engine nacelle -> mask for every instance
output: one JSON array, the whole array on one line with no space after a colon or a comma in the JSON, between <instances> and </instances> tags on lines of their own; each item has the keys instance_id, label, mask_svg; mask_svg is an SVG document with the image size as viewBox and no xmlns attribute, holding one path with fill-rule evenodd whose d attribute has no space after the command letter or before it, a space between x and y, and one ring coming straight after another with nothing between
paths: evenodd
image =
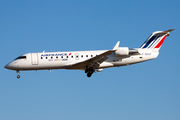
<instances>
[{"instance_id":1,"label":"engine nacelle","mask_svg":"<svg viewBox=\"0 0 180 120\"><path fill-rule=\"evenodd\" d=\"M129 48L127 47L119 47L115 52L115 56L118 56L129 55Z\"/></svg>"}]
</instances>

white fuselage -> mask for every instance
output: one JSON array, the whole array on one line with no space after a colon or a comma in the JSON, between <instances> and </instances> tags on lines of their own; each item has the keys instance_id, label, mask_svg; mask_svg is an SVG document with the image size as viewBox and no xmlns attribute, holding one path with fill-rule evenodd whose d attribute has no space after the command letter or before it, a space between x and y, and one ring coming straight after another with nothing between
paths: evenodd
<instances>
[{"instance_id":1,"label":"white fuselage","mask_svg":"<svg viewBox=\"0 0 180 120\"><path fill-rule=\"evenodd\" d=\"M33 53L28 53L21 56L27 56L24 58L18 58L14 60L10 63L5 66L7 68L13 70L31 70L56 69L75 69L84 70L87 68L71 68L71 65L74 64L79 63L92 58L98 55L107 51L108 50L99 50L95 51L83 51L63 52L53 52ZM159 53L160 52L155 52L150 49L136 49L138 50L140 54L138 55L118 56L113 53L108 56L108 59L101 63L96 69L99 69L111 67L116 67L128 65L137 63L153 59L157 57Z\"/></svg>"}]
</instances>

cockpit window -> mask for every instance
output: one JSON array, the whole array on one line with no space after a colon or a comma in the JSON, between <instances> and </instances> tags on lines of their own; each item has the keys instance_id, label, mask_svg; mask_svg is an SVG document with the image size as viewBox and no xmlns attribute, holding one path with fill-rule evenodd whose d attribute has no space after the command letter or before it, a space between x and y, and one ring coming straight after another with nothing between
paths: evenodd
<instances>
[{"instance_id":1,"label":"cockpit window","mask_svg":"<svg viewBox=\"0 0 180 120\"><path fill-rule=\"evenodd\" d=\"M20 59L26 59L26 56L20 56L15 59L15 60Z\"/></svg>"}]
</instances>

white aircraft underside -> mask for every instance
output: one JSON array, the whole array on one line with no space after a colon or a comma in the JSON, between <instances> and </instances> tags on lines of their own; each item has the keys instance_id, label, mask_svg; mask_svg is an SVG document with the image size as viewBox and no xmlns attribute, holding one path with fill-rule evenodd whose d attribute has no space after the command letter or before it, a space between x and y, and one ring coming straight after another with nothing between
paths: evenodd
<instances>
[{"instance_id":1,"label":"white aircraft underside","mask_svg":"<svg viewBox=\"0 0 180 120\"><path fill-rule=\"evenodd\" d=\"M90 76L95 72L99 72L103 70L104 68L115 67L123 66L137 63L149 60L156 58L159 54L159 50L164 40L174 28L166 31L159 31L155 32L148 38L140 48L132 49L127 48L129 47L119 47L119 40L112 50L103 50L89 51L57 52L52 52L32 53L28 53L21 56L17 58L5 66L5 68L12 70L16 70L18 74L20 72L18 71L31 70L44 70L49 69L47 70L56 69L69 69L80 70L84 70L88 77L92 77ZM19 74L16 78L20 78Z\"/></svg>"}]
</instances>

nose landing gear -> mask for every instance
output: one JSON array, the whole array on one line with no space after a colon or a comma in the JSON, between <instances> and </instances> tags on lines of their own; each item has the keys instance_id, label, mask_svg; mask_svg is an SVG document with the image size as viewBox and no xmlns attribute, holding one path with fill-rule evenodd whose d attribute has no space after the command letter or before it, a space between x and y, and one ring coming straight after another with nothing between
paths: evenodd
<instances>
[{"instance_id":1,"label":"nose landing gear","mask_svg":"<svg viewBox=\"0 0 180 120\"><path fill-rule=\"evenodd\" d=\"M18 69L16 72L18 74L17 76L18 80L20 78L19 71Z\"/></svg>"}]
</instances>

